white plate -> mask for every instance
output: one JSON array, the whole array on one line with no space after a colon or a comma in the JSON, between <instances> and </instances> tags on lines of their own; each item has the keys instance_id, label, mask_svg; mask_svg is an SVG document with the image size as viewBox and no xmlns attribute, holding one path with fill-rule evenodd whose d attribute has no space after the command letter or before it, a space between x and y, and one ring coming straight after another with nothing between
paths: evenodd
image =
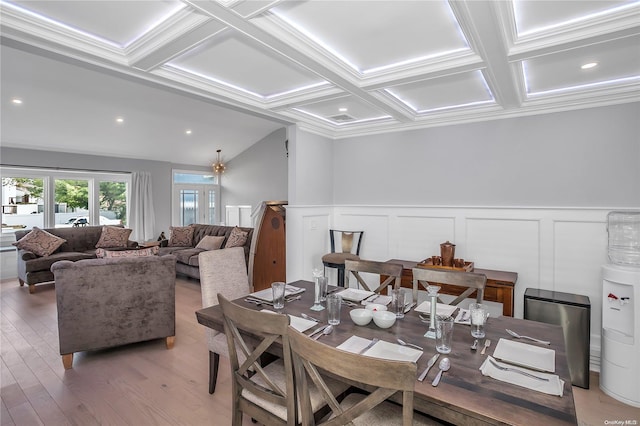
<instances>
[{"instance_id":1,"label":"white plate","mask_svg":"<svg viewBox=\"0 0 640 426\"><path fill-rule=\"evenodd\" d=\"M256 292L250 294L251 297L255 298L269 302L273 302L273 293L271 287L263 290ZM285 298L289 296L301 293L305 291L305 289L289 285L286 285L285 290Z\"/></svg>"},{"instance_id":2,"label":"white plate","mask_svg":"<svg viewBox=\"0 0 640 426\"><path fill-rule=\"evenodd\" d=\"M303 332L311 328L317 324L315 321L308 320L300 317L289 315L290 321L290 325L299 332ZM276 312L264 309L260 312L264 312L276 314Z\"/></svg>"},{"instance_id":3,"label":"white plate","mask_svg":"<svg viewBox=\"0 0 640 426\"><path fill-rule=\"evenodd\" d=\"M416 362L424 352L422 351L408 347L395 344L380 340L372 347L366 351L363 355L377 358L393 360L408 361ZM364 348L370 343L370 340L356 336L352 336L336 348L350 352L357 353Z\"/></svg>"},{"instance_id":4,"label":"white plate","mask_svg":"<svg viewBox=\"0 0 640 426\"><path fill-rule=\"evenodd\" d=\"M514 364L542 371L555 372L555 351L550 349L501 338L496 346L493 354L494 358Z\"/></svg>"},{"instance_id":5,"label":"white plate","mask_svg":"<svg viewBox=\"0 0 640 426\"><path fill-rule=\"evenodd\" d=\"M441 316L451 316L456 309L458 307L441 303L436 303L436 315ZM417 306L414 310L418 312L430 314L431 310L430 309L431 305L429 301L424 301Z\"/></svg>"},{"instance_id":6,"label":"white plate","mask_svg":"<svg viewBox=\"0 0 640 426\"><path fill-rule=\"evenodd\" d=\"M373 295L375 292L358 289L353 288L349 288L335 294L342 296L342 299L355 302L359 302Z\"/></svg>"}]
</instances>

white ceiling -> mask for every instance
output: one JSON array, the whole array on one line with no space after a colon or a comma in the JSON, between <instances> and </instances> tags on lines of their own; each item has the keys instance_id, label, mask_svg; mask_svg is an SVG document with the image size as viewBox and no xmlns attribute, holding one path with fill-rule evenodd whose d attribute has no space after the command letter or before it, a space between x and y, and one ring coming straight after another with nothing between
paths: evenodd
<instances>
[{"instance_id":1,"label":"white ceiling","mask_svg":"<svg viewBox=\"0 0 640 426\"><path fill-rule=\"evenodd\" d=\"M11 1L1 0L2 60L2 145L163 160L204 165L213 161L217 147L223 149L223 157L231 158L273 131L291 122L309 131L334 138L622 103L640 100L640 0L631 1L405 1L263 1L259 0L197 1ZM583 71L580 65L596 61L598 66ZM10 104L13 97L23 98L23 105ZM115 116L123 116L125 123L115 124Z\"/></svg>"}]
</instances>

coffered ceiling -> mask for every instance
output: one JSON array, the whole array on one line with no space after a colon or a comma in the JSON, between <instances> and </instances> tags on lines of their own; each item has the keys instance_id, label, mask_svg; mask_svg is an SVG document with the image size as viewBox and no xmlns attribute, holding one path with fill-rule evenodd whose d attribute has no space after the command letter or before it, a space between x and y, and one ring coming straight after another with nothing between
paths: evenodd
<instances>
[{"instance_id":1,"label":"coffered ceiling","mask_svg":"<svg viewBox=\"0 0 640 426\"><path fill-rule=\"evenodd\" d=\"M54 55L56 59L86 66L107 78L124 77L149 90L170 90L171 96L191 97L190 104L179 102L197 117L221 114L220 107L246 124L255 142L275 128L294 122L306 130L334 138L612 104L640 101L640 1L399 1L264 1L260 0L180 1L2 1L2 35L5 48ZM241 126L230 117L227 123L216 123L220 132L225 125ZM583 69L589 63L597 65Z\"/></svg>"}]
</instances>

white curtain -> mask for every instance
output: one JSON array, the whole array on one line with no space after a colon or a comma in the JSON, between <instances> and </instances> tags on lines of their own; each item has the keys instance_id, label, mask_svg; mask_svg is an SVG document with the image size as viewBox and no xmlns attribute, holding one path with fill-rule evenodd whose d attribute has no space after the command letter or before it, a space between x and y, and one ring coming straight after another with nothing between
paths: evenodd
<instances>
[{"instance_id":1,"label":"white curtain","mask_svg":"<svg viewBox=\"0 0 640 426\"><path fill-rule=\"evenodd\" d=\"M133 172L131 190L129 220L129 227L133 230L130 239L136 241L147 241L156 239L155 232L155 219L152 192L152 181L150 172Z\"/></svg>"}]
</instances>

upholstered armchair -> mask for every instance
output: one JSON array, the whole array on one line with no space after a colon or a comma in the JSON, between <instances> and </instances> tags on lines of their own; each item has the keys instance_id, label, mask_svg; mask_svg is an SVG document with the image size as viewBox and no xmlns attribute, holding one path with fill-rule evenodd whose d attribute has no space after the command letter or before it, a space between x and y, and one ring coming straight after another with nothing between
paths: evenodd
<instances>
[{"instance_id":1,"label":"upholstered armchair","mask_svg":"<svg viewBox=\"0 0 640 426\"><path fill-rule=\"evenodd\" d=\"M60 351L65 369L71 369L75 352L96 350L155 339L164 338L168 349L173 348L175 335L175 256L169 255L161 257L154 256L127 258L123 257L57 262L50 267L55 277Z\"/></svg>"}]
</instances>

